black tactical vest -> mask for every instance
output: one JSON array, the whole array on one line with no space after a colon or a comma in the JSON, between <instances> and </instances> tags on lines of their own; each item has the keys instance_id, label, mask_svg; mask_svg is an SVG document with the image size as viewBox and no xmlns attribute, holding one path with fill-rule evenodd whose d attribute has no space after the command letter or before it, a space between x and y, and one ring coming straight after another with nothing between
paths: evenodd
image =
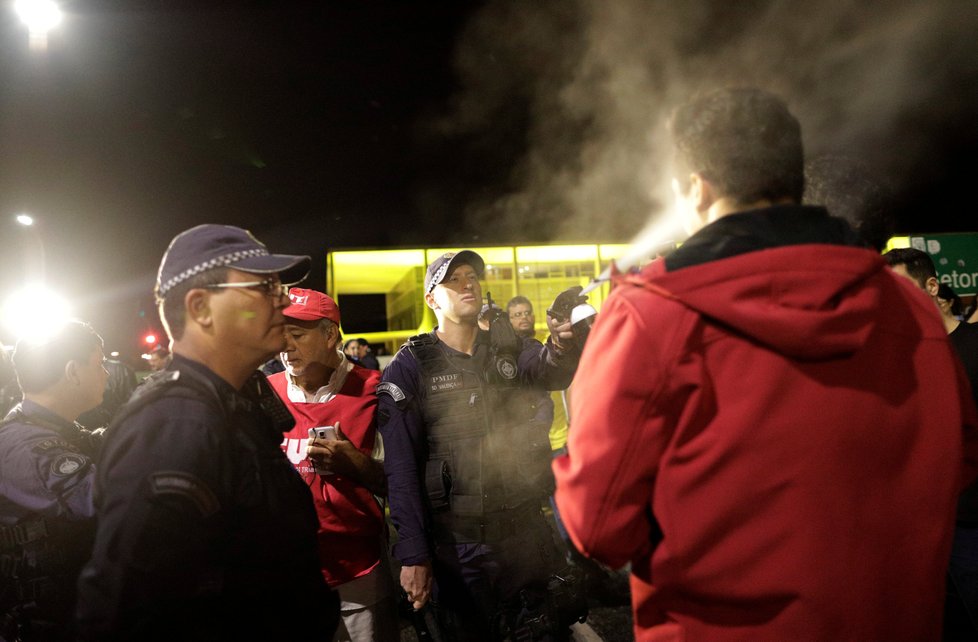
<instances>
[{"instance_id":1,"label":"black tactical vest","mask_svg":"<svg viewBox=\"0 0 978 642\"><path fill-rule=\"evenodd\" d=\"M420 406L427 433L428 459L425 472L426 489L437 524L455 533L453 541L482 541L492 534L472 529L472 525L484 526L495 518L504 519L502 512L516 509L539 510L540 501L554 490L550 464L549 425L537 419L538 406L548 392L521 383L514 358L496 353L487 342L479 342L472 357L451 354L438 345L432 334L410 338L408 348L420 366L422 384Z\"/></svg>"}]
</instances>

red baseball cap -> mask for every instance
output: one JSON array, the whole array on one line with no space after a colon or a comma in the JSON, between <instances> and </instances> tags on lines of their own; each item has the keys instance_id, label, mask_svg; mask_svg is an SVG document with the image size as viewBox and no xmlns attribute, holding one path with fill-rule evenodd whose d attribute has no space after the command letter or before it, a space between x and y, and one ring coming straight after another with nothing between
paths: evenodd
<instances>
[{"instance_id":1,"label":"red baseball cap","mask_svg":"<svg viewBox=\"0 0 978 642\"><path fill-rule=\"evenodd\" d=\"M305 321L328 319L340 326L340 313L337 305L333 299L325 294L314 290L301 288L290 288L289 293L291 304L283 310L283 315L287 317Z\"/></svg>"}]
</instances>

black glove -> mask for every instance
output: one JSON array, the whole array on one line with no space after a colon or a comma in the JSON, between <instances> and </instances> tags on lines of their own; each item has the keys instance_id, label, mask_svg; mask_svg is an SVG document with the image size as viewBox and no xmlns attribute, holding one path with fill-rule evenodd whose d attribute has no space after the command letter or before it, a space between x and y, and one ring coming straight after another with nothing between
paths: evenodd
<instances>
[{"instance_id":1,"label":"black glove","mask_svg":"<svg viewBox=\"0 0 978 642\"><path fill-rule=\"evenodd\" d=\"M547 315L558 321L563 322L569 318L572 310L577 306L586 302L589 298L585 295L581 295L582 286L578 285L569 288L561 292L555 299L553 303L547 311Z\"/></svg>"}]
</instances>

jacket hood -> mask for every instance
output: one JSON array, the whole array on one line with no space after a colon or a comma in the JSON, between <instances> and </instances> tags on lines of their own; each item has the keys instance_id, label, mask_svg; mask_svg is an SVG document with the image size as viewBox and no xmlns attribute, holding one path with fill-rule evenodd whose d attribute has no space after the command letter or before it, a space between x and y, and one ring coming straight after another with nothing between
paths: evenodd
<instances>
[{"instance_id":1,"label":"jacket hood","mask_svg":"<svg viewBox=\"0 0 978 642\"><path fill-rule=\"evenodd\" d=\"M624 280L670 298L708 318L792 359L815 360L836 358L857 352L872 332L879 314L886 263L877 253L855 246L855 237L843 221L828 216L824 209L792 206L771 208L728 216L703 229L669 257Z\"/></svg>"}]
</instances>

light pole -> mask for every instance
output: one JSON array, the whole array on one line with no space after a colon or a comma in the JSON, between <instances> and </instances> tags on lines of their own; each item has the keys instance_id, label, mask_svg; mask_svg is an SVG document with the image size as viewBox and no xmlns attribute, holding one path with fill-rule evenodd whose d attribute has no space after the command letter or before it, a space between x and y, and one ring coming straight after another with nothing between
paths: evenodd
<instances>
[{"instance_id":1,"label":"light pole","mask_svg":"<svg viewBox=\"0 0 978 642\"><path fill-rule=\"evenodd\" d=\"M53 0L16 0L14 8L23 23L28 27L30 49L36 51L43 51L47 50L48 32L60 24L63 15L60 9Z\"/></svg>"}]
</instances>

